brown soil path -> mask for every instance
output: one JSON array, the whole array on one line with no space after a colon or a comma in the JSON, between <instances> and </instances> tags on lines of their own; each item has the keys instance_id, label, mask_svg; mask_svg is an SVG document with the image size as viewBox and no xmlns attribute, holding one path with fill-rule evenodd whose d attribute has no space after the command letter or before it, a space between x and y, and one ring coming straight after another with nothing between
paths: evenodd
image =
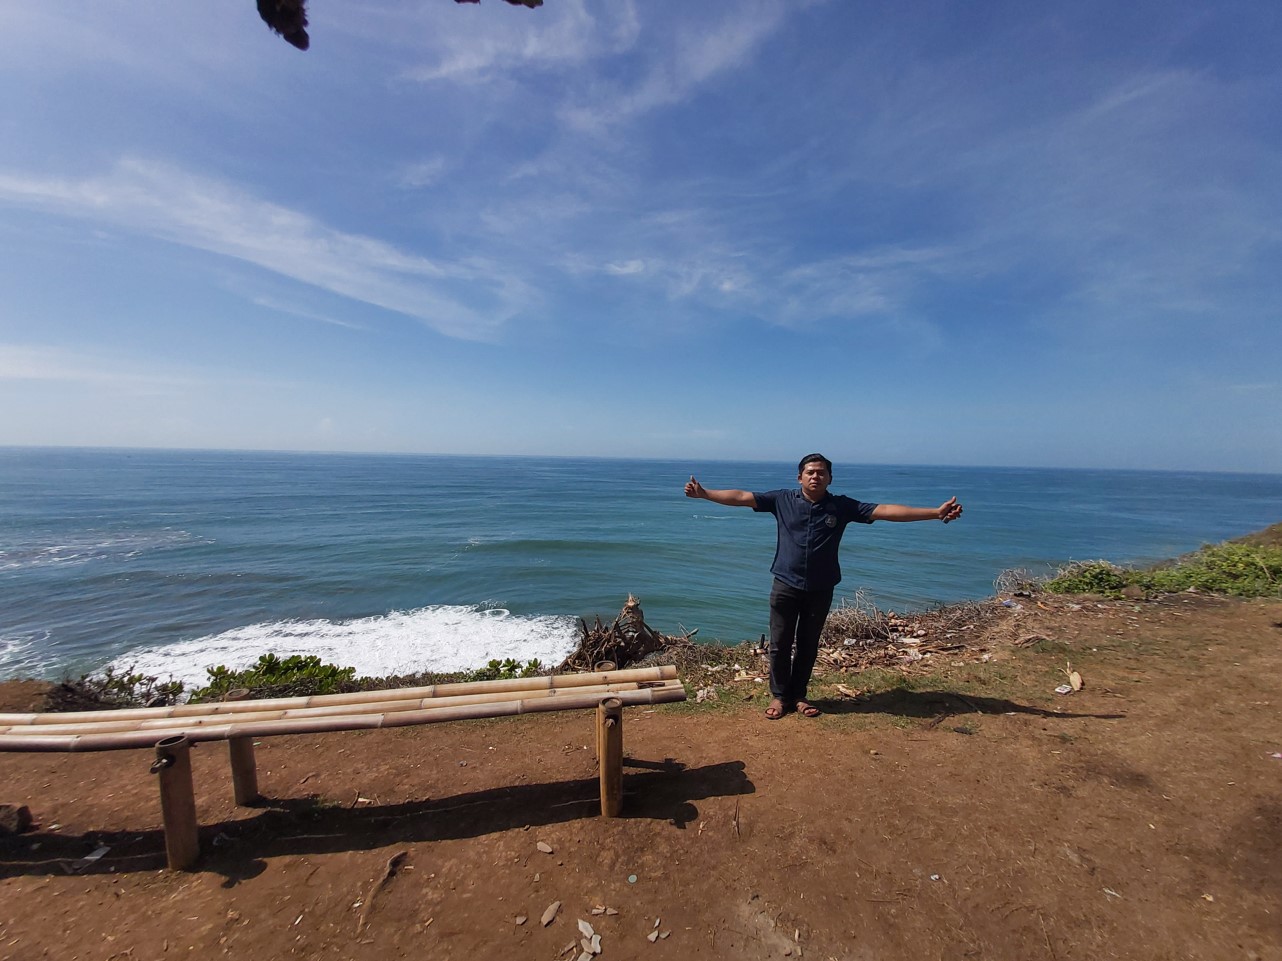
<instances>
[{"instance_id":1,"label":"brown soil path","mask_svg":"<svg viewBox=\"0 0 1282 961\"><path fill-rule=\"evenodd\" d=\"M602 959L809 957L877 961L978 958L1066 961L1282 958L1282 758L1282 603L1179 596L1160 601L1027 605L1022 627L1051 640L952 663L911 685L853 699L817 697L826 716L766 721L761 697L733 706L630 709L626 716L625 818L598 818L590 715L561 715L267 740L259 748L260 784L275 799L262 809L235 809L222 745L199 747L194 761L204 856L195 873L166 873L149 752L84 755L0 755L0 801L30 804L40 828L0 842L0 957L16 959L345 958L577 958L580 918L600 933ZM1086 677L1086 690L1067 698L1050 695L1068 658ZM3 685L0 710L29 710L30 689ZM554 900L563 906L547 927L539 919ZM79 860L101 845L110 850L96 862Z\"/></svg>"}]
</instances>

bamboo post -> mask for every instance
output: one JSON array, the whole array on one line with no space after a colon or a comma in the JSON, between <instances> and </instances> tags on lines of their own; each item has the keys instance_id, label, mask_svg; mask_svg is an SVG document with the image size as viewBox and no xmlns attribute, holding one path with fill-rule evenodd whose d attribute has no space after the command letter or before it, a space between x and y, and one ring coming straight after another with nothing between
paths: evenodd
<instances>
[{"instance_id":1,"label":"bamboo post","mask_svg":"<svg viewBox=\"0 0 1282 961\"><path fill-rule=\"evenodd\" d=\"M173 870L185 870L193 866L199 855L199 844L190 755L190 743L186 737L180 735L161 739L155 744L156 758L150 770L159 776L160 799L168 867Z\"/></svg>"},{"instance_id":2,"label":"bamboo post","mask_svg":"<svg viewBox=\"0 0 1282 961\"><path fill-rule=\"evenodd\" d=\"M611 697L599 701L597 712L597 740L600 783L601 812L603 817L618 817L622 807L623 710L622 699Z\"/></svg>"},{"instance_id":3,"label":"bamboo post","mask_svg":"<svg viewBox=\"0 0 1282 961\"><path fill-rule=\"evenodd\" d=\"M228 751L231 770L235 803L239 806L251 806L260 798L258 787L255 756L252 736L239 736L228 738ZM223 700L227 701L240 701L248 698L249 690L241 688L229 691Z\"/></svg>"}]
</instances>

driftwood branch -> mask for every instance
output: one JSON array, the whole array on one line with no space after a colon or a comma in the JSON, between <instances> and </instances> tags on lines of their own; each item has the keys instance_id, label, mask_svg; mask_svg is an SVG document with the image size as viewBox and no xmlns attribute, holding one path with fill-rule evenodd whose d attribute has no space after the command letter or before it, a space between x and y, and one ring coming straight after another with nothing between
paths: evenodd
<instances>
[{"instance_id":1,"label":"driftwood branch","mask_svg":"<svg viewBox=\"0 0 1282 961\"><path fill-rule=\"evenodd\" d=\"M576 650L565 659L557 669L558 672L621 669L673 644L688 641L688 637L669 637L656 632L646 624L638 599L630 594L620 613L607 628L597 616L592 627L580 619L580 642ZM612 667L597 667L607 662Z\"/></svg>"}]
</instances>

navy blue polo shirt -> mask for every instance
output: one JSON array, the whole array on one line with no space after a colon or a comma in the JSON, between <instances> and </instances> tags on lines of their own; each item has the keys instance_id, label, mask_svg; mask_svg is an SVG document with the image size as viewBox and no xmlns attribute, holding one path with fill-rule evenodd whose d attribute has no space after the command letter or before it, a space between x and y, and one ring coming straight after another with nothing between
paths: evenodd
<instances>
[{"instance_id":1,"label":"navy blue polo shirt","mask_svg":"<svg viewBox=\"0 0 1282 961\"><path fill-rule=\"evenodd\" d=\"M774 514L777 522L778 535L776 552L771 571L780 581L801 590L819 590L834 587L841 579L838 557L839 544L847 524L853 522L871 524L877 504L862 502L850 497L828 493L817 503L810 503L798 488L753 493L756 511Z\"/></svg>"}]
</instances>

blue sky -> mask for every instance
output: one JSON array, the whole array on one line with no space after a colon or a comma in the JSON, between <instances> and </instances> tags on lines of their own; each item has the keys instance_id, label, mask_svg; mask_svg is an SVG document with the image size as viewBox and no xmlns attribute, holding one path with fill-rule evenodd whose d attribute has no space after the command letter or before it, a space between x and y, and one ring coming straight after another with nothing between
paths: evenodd
<instances>
[{"instance_id":1,"label":"blue sky","mask_svg":"<svg viewBox=\"0 0 1282 961\"><path fill-rule=\"evenodd\" d=\"M1278 3L875 3L858 0L547 0L541 9L440 0L311 1L311 51L298 52L264 27L251 0L202 4L99 0L91 4L4 4L0 22L0 443L789 460L815 448L839 461L1282 471L1282 11Z\"/></svg>"}]
</instances>

